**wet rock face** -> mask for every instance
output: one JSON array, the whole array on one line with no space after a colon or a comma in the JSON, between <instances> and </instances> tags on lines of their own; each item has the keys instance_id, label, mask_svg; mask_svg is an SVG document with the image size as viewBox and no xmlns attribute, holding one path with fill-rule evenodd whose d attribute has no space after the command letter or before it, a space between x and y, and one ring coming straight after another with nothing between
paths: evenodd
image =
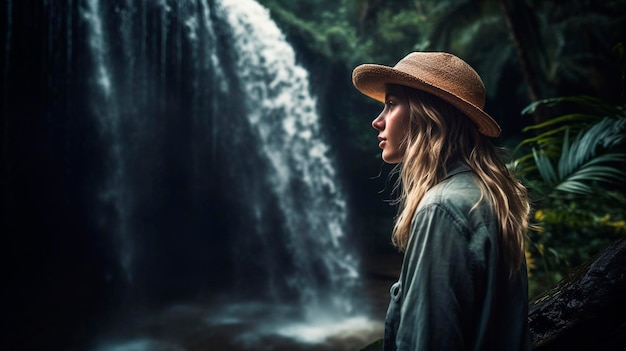
<instances>
[{"instance_id":1,"label":"wet rock face","mask_svg":"<svg viewBox=\"0 0 626 351\"><path fill-rule=\"evenodd\" d=\"M626 350L626 239L620 239L612 244L588 264L580 267L576 271L530 305L529 316L530 331L534 350L546 351L551 350Z\"/></svg>"}]
</instances>

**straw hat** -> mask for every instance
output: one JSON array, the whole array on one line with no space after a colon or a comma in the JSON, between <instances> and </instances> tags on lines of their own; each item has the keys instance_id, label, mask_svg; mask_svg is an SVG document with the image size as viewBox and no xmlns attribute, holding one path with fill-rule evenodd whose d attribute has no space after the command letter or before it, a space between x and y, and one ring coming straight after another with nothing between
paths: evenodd
<instances>
[{"instance_id":1,"label":"straw hat","mask_svg":"<svg viewBox=\"0 0 626 351\"><path fill-rule=\"evenodd\" d=\"M396 84L410 87L430 93L453 105L474 121L478 128L480 133L492 137L499 136L501 129L494 119L483 111L485 100L485 87L480 77L472 67L459 58L449 53L435 52L413 52L402 59L394 67L372 64L364 64L355 68L353 72L353 83L357 89L367 96L384 103L386 90L385 84Z\"/></svg>"}]
</instances>

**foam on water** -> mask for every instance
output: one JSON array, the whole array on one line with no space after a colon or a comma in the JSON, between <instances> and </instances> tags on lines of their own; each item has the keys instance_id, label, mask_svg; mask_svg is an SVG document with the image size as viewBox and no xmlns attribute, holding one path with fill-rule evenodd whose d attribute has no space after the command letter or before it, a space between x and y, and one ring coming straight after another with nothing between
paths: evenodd
<instances>
[{"instance_id":1,"label":"foam on water","mask_svg":"<svg viewBox=\"0 0 626 351\"><path fill-rule=\"evenodd\" d=\"M112 343L104 345L96 349L95 351L182 351L186 350L182 347L168 343L158 341L146 338L139 339L134 339L120 342L116 343Z\"/></svg>"},{"instance_id":2,"label":"foam on water","mask_svg":"<svg viewBox=\"0 0 626 351\"><path fill-rule=\"evenodd\" d=\"M211 311L205 321L209 326L246 325L246 331L238 335L236 339L245 344L260 343L263 339L279 337L292 340L298 343L313 345L326 343L330 341L372 335L382 335L383 327L382 321L372 319L362 315L347 316L342 313L332 313L328 311L320 311L316 314L304 312L300 306L294 306L257 303L233 303L225 306L219 310Z\"/></svg>"},{"instance_id":3,"label":"foam on water","mask_svg":"<svg viewBox=\"0 0 626 351\"><path fill-rule=\"evenodd\" d=\"M276 332L276 334L285 337L296 340L303 343L312 344L321 343L333 338L344 338L350 336L371 333L380 329L380 322L372 320L363 316L355 316L333 321L329 320L294 322L281 327Z\"/></svg>"}]
</instances>

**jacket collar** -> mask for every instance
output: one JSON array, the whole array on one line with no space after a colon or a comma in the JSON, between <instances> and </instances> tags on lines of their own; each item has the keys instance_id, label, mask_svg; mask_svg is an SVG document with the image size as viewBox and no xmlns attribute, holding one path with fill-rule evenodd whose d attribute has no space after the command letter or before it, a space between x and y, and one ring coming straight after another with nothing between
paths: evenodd
<instances>
[{"instance_id":1,"label":"jacket collar","mask_svg":"<svg viewBox=\"0 0 626 351\"><path fill-rule=\"evenodd\" d=\"M455 175L460 173L471 172L472 170L467 164L459 162L457 162L452 164L449 171L444 179L447 179Z\"/></svg>"}]
</instances>

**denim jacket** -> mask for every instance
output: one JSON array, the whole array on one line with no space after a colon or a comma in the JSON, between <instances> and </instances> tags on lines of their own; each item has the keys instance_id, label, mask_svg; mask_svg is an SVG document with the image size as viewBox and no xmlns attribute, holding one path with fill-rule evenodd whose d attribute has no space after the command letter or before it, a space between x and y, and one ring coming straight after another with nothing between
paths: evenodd
<instances>
[{"instance_id":1,"label":"denim jacket","mask_svg":"<svg viewBox=\"0 0 626 351\"><path fill-rule=\"evenodd\" d=\"M450 172L447 178L427 192L420 203L412 221L411 234L404 258L399 281L391 287L391 299L385 323L384 351L443 350L530 350L527 316L528 311L527 278L524 264L517 273L510 277L509 270L500 255L498 236L498 225L488 199L483 199L476 205L481 196L479 187L469 167L461 165Z\"/></svg>"}]
</instances>

